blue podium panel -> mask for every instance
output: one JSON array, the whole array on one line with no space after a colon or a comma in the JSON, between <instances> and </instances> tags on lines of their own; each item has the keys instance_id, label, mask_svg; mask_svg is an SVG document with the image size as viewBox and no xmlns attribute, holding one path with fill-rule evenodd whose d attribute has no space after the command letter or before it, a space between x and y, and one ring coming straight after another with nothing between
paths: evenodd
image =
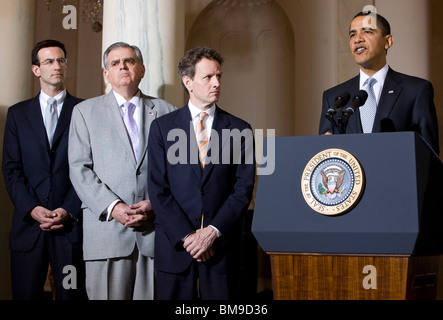
<instances>
[{"instance_id":1,"label":"blue podium panel","mask_svg":"<svg viewBox=\"0 0 443 320\"><path fill-rule=\"evenodd\" d=\"M271 175L259 176L252 229L254 235L259 243L266 252L353 254L412 254L421 251L436 252L441 250L441 232L436 226L443 230L441 206L437 202L434 183L442 177L442 165L440 160L425 144L416 133L387 133L323 136L295 137L283 137L275 139L275 172ZM330 149L344 150L357 159L364 173L364 187L360 193L361 197L348 212L338 215L324 215L314 210L305 199L301 184L305 169L315 155Z\"/></svg>"}]
</instances>

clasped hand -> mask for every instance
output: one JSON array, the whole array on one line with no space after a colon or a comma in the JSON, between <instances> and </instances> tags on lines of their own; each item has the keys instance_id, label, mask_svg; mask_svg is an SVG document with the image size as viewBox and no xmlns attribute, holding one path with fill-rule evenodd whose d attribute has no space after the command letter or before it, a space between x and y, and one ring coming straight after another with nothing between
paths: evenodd
<instances>
[{"instance_id":1,"label":"clasped hand","mask_svg":"<svg viewBox=\"0 0 443 320\"><path fill-rule=\"evenodd\" d=\"M146 221L154 217L154 214L150 200L143 200L138 203L132 205L128 205L122 202L117 203L112 210L111 215L114 219L128 228L135 228L141 226Z\"/></svg>"},{"instance_id":2,"label":"clasped hand","mask_svg":"<svg viewBox=\"0 0 443 320\"><path fill-rule=\"evenodd\" d=\"M183 246L191 256L199 262L203 262L208 260L214 255L214 251L212 246L217 237L217 232L213 228L208 226L190 234L186 237Z\"/></svg>"},{"instance_id":3,"label":"clasped hand","mask_svg":"<svg viewBox=\"0 0 443 320\"><path fill-rule=\"evenodd\" d=\"M39 223L40 223L40 228L44 231L54 231L59 230L63 228L63 224L68 220L69 216L66 210L62 208L58 208L52 211L45 208L41 206L36 206L31 212L31 217Z\"/></svg>"}]
</instances>

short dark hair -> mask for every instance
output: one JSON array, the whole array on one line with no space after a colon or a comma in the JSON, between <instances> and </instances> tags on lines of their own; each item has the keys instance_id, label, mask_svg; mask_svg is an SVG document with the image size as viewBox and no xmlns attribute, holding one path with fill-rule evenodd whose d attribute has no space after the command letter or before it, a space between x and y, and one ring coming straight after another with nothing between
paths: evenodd
<instances>
[{"instance_id":1,"label":"short dark hair","mask_svg":"<svg viewBox=\"0 0 443 320\"><path fill-rule=\"evenodd\" d=\"M180 61L178 65L178 71L181 80L185 75L194 80L195 72L195 68L196 64L200 62L201 60L205 58L209 60L213 60L217 61L221 66L224 60L219 53L215 50L211 48L205 47L198 47L187 51L183 57ZM182 81L182 84L187 93L187 89Z\"/></svg>"},{"instance_id":2,"label":"short dark hair","mask_svg":"<svg viewBox=\"0 0 443 320\"><path fill-rule=\"evenodd\" d=\"M47 39L49 40L44 40L37 43L34 47L31 54L31 59L32 65L40 66L40 62L38 57L38 53L41 49L51 47L57 47L63 50L66 59L67 55L67 52L65 48L64 44L56 40Z\"/></svg>"},{"instance_id":3,"label":"short dark hair","mask_svg":"<svg viewBox=\"0 0 443 320\"><path fill-rule=\"evenodd\" d=\"M369 11L363 11L365 12L360 12L353 17L352 21L358 17L371 15L375 15L377 17L376 18L378 29L379 27L382 32L383 37L384 36L391 35L391 28L389 22L381 15L377 13L373 13Z\"/></svg>"},{"instance_id":4,"label":"short dark hair","mask_svg":"<svg viewBox=\"0 0 443 320\"><path fill-rule=\"evenodd\" d=\"M143 65L143 57L141 51L137 46L133 45L129 45L128 43L124 42L116 42L108 47L105 51L103 55L103 63L105 70L108 70L108 56L111 51L118 48L128 48L132 49L135 53L139 63Z\"/></svg>"}]
</instances>

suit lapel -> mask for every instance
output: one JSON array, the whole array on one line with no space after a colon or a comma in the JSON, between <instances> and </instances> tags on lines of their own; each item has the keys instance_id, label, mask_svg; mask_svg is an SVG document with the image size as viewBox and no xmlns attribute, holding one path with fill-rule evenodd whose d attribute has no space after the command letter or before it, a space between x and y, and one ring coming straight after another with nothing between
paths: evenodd
<instances>
[{"instance_id":1,"label":"suit lapel","mask_svg":"<svg viewBox=\"0 0 443 320\"><path fill-rule=\"evenodd\" d=\"M45 128L41 111L41 108L39 100L39 95L38 95L32 99L29 105L29 108L27 112L27 117L33 129L38 140L44 147L49 148L49 144Z\"/></svg>"},{"instance_id":2,"label":"suit lapel","mask_svg":"<svg viewBox=\"0 0 443 320\"><path fill-rule=\"evenodd\" d=\"M396 72L391 69L389 69L382 91L379 103L377 109L375 120L375 124L373 132L381 132L381 124L382 120L388 118L397 100L403 89L401 85L401 79L397 76Z\"/></svg>"},{"instance_id":3,"label":"suit lapel","mask_svg":"<svg viewBox=\"0 0 443 320\"><path fill-rule=\"evenodd\" d=\"M66 96L61 112L60 116L57 122L56 130L54 134L53 141L53 145L55 145L63 134L63 133L69 125L71 120L72 110L76 103L72 96L68 93L67 92Z\"/></svg>"},{"instance_id":4,"label":"suit lapel","mask_svg":"<svg viewBox=\"0 0 443 320\"><path fill-rule=\"evenodd\" d=\"M194 128L193 129L191 114L188 105L182 108L177 112L177 116L175 120L175 128L183 130L188 138L188 149L187 160L190 165L195 173L197 178L201 181L202 176L202 172L198 158L198 148L196 140L196 136Z\"/></svg>"},{"instance_id":5,"label":"suit lapel","mask_svg":"<svg viewBox=\"0 0 443 320\"><path fill-rule=\"evenodd\" d=\"M143 158L146 154L148 143L148 139L150 126L152 122L157 116L157 109L151 100L146 97L145 95L141 94L142 102L141 115L140 120L141 118L140 124L141 128L139 130L140 135L139 138L139 152L138 156L139 162L139 166L143 162Z\"/></svg>"}]
</instances>

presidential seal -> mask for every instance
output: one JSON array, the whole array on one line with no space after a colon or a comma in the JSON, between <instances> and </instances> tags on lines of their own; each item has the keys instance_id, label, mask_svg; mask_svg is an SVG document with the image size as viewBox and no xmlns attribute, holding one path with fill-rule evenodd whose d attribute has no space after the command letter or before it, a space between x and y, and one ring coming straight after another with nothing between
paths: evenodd
<instances>
[{"instance_id":1,"label":"presidential seal","mask_svg":"<svg viewBox=\"0 0 443 320\"><path fill-rule=\"evenodd\" d=\"M356 158L348 152L340 149L328 149L317 154L310 160L306 166L301 179L301 189L306 203L315 211L321 214L330 216L341 215L349 212L358 202L363 192L364 186L364 176L362 168L360 164Z\"/></svg>"}]
</instances>

